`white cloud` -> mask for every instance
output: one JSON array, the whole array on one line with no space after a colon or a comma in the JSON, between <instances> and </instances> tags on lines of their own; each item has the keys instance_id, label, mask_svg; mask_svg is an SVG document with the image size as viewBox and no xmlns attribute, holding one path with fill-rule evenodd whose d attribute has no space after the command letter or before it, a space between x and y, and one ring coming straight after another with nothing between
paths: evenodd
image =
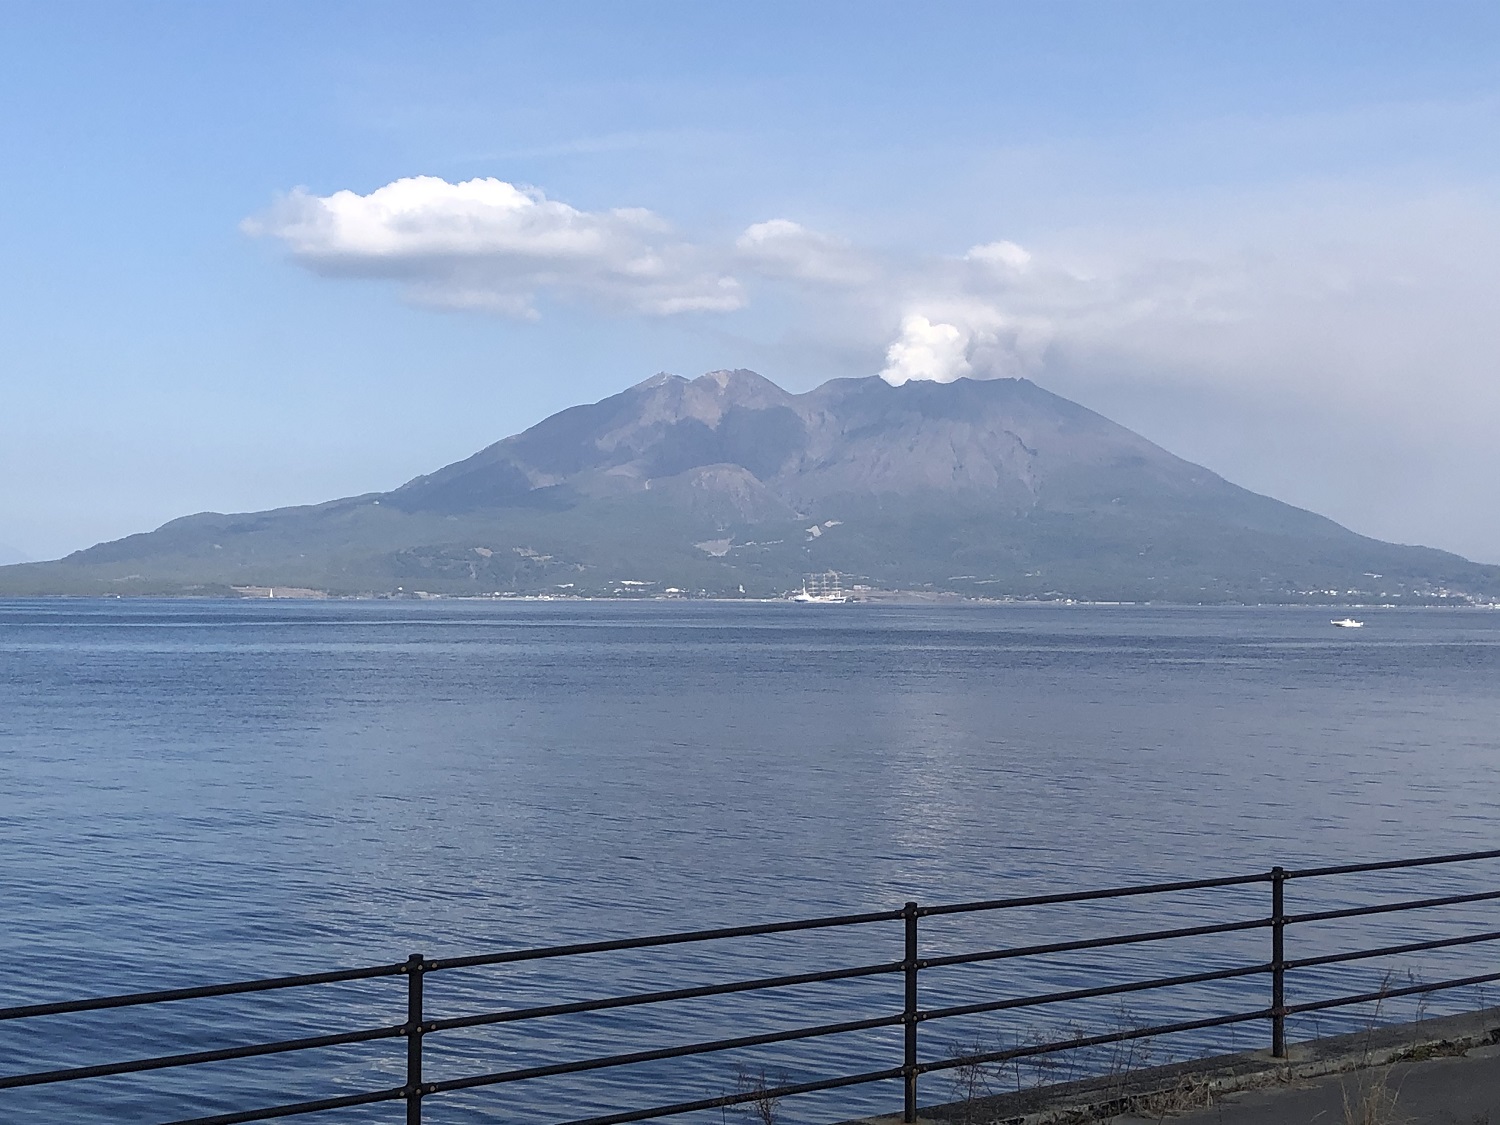
<instances>
[{"instance_id":1,"label":"white cloud","mask_svg":"<svg viewBox=\"0 0 1500 1125\"><path fill-rule=\"evenodd\" d=\"M969 375L973 371L965 355L970 342L969 334L950 323L933 323L921 314L913 314L903 318L900 336L887 347L885 368L880 373L882 378L893 385L901 385L911 380L926 380L947 383Z\"/></svg>"},{"instance_id":2,"label":"white cloud","mask_svg":"<svg viewBox=\"0 0 1500 1125\"><path fill-rule=\"evenodd\" d=\"M246 233L280 239L298 262L319 273L335 276L391 279L404 283L412 301L435 306L533 317L538 293L591 301L646 314L664 315L696 311L728 311L744 305L740 282L717 269L701 249L673 237L668 224L646 209L625 208L588 212L546 197L543 192L491 178L450 183L435 176L401 178L364 196L345 189L324 197L296 189L264 214L241 224Z\"/></svg>"},{"instance_id":3,"label":"white cloud","mask_svg":"<svg viewBox=\"0 0 1500 1125\"><path fill-rule=\"evenodd\" d=\"M737 238L736 247L741 259L758 272L766 276L840 285L854 285L874 281L876 273L873 263L845 242L786 219L777 218L751 225Z\"/></svg>"},{"instance_id":4,"label":"white cloud","mask_svg":"<svg viewBox=\"0 0 1500 1125\"><path fill-rule=\"evenodd\" d=\"M965 255L966 260L978 262L994 267L1017 271L1026 269L1032 259L1032 254L1014 242L1002 240L972 247Z\"/></svg>"}]
</instances>

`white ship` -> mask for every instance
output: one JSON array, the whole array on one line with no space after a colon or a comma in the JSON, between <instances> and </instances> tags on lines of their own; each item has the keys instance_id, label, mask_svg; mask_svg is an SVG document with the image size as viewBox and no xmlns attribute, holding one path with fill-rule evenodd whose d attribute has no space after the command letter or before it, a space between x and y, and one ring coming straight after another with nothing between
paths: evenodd
<instances>
[{"instance_id":1,"label":"white ship","mask_svg":"<svg viewBox=\"0 0 1500 1125\"><path fill-rule=\"evenodd\" d=\"M1365 622L1347 617L1342 619L1334 619L1330 622L1333 626L1341 628L1362 628Z\"/></svg>"},{"instance_id":2,"label":"white ship","mask_svg":"<svg viewBox=\"0 0 1500 1125\"><path fill-rule=\"evenodd\" d=\"M829 571L819 574L805 575L801 591L793 595L792 600L799 603L830 604L842 604L848 601L837 572Z\"/></svg>"}]
</instances>

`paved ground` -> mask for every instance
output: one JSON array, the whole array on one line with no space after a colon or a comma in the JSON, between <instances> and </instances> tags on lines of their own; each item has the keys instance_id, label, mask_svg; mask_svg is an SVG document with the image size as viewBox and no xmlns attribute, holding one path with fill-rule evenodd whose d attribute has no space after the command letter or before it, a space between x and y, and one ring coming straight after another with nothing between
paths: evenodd
<instances>
[{"instance_id":1,"label":"paved ground","mask_svg":"<svg viewBox=\"0 0 1500 1125\"><path fill-rule=\"evenodd\" d=\"M926 1125L1075 1125L1083 1121L1125 1125L1500 1125L1500 1006L1472 1012L1288 1045L1287 1058L1274 1059L1268 1051L1252 1051L958 1102L924 1107L917 1118ZM864 1119L847 1125L900 1125L898 1115Z\"/></svg>"},{"instance_id":2,"label":"paved ground","mask_svg":"<svg viewBox=\"0 0 1500 1125\"><path fill-rule=\"evenodd\" d=\"M958 1102L923 1107L917 1120L925 1125L1075 1125L1082 1121L1117 1125L1500 1125L1500 1006L1472 1012L1288 1045L1287 1058L1273 1059L1268 1051L1252 1051ZM900 1125L900 1115L869 1118L846 1125Z\"/></svg>"},{"instance_id":3,"label":"paved ground","mask_svg":"<svg viewBox=\"0 0 1500 1125\"><path fill-rule=\"evenodd\" d=\"M1174 1125L1500 1125L1500 1044L1475 1047L1461 1056L1400 1063L1226 1095L1217 1105L1176 1115L1114 1117L1111 1125L1141 1125L1169 1120Z\"/></svg>"}]
</instances>

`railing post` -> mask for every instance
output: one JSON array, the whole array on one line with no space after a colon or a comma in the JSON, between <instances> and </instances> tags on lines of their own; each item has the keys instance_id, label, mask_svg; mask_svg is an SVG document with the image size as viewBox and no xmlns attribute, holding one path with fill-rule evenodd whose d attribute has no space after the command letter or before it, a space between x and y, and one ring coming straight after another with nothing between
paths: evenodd
<instances>
[{"instance_id":1,"label":"railing post","mask_svg":"<svg viewBox=\"0 0 1500 1125\"><path fill-rule=\"evenodd\" d=\"M904 1098L903 1121L911 1124L916 1118L917 1086L918 962L918 903L907 901L902 912L904 923L904 956L903 963L905 987L903 1017L904 1039L904 1059L903 1064Z\"/></svg>"},{"instance_id":2,"label":"railing post","mask_svg":"<svg viewBox=\"0 0 1500 1125\"><path fill-rule=\"evenodd\" d=\"M1271 963L1272 979L1271 1013L1272 1027L1272 1057L1286 1058L1285 1029L1285 962L1284 933L1286 922L1284 903L1284 885L1287 877L1284 870L1280 865L1273 867L1271 874L1272 890L1272 959Z\"/></svg>"},{"instance_id":3,"label":"railing post","mask_svg":"<svg viewBox=\"0 0 1500 1125\"><path fill-rule=\"evenodd\" d=\"M405 1092L407 1125L421 1125L422 1113L422 1047L424 958L419 954L412 954L407 961L408 990L407 1019L405 1027L407 1042L407 1078Z\"/></svg>"}]
</instances>

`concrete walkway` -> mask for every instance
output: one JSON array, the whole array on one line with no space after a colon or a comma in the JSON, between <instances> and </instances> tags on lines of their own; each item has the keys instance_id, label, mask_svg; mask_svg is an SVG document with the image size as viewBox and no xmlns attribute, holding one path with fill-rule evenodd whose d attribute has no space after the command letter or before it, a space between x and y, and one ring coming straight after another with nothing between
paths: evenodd
<instances>
[{"instance_id":1,"label":"concrete walkway","mask_svg":"<svg viewBox=\"0 0 1500 1125\"><path fill-rule=\"evenodd\" d=\"M1462 1055L1393 1064L1227 1094L1215 1105L1179 1114L1124 1115L1111 1118L1112 1125L1143 1125L1169 1121L1176 1125L1500 1125L1500 1044L1471 1048Z\"/></svg>"},{"instance_id":2,"label":"concrete walkway","mask_svg":"<svg viewBox=\"0 0 1500 1125\"><path fill-rule=\"evenodd\" d=\"M932 1125L1140 1125L1170 1122L1174 1125L1500 1125L1500 1007L1290 1045L1285 1059L1272 1058L1267 1051L1248 1052L923 1108L917 1120ZM849 1125L899 1125L900 1116L884 1116Z\"/></svg>"}]
</instances>

